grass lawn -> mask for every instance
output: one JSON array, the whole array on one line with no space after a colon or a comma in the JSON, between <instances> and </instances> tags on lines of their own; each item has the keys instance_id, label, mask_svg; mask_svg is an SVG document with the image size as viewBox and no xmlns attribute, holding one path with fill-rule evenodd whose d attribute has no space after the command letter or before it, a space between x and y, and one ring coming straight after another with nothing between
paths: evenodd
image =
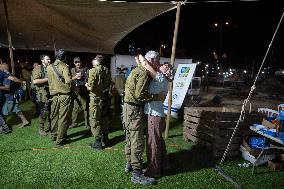
<instances>
[{"instance_id":1,"label":"grass lawn","mask_svg":"<svg viewBox=\"0 0 284 189\"><path fill-rule=\"evenodd\" d=\"M71 139L71 143L62 148L56 148L50 141L48 136L44 137L40 137L37 133L38 127L38 119L33 119L31 126L21 129L17 128L20 124L17 116L8 117L8 124L12 125L13 133L6 135L0 134L0 188L25 188L29 189L34 188L138 188L144 188L143 186L133 185L130 180L131 175L124 173L125 158L123 150L124 148L124 132L115 124L111 125L112 131L110 135L112 146L102 151L94 151L89 147L89 143L93 141L93 138L86 135L85 127L79 127L68 130L68 134ZM223 179L215 170L211 168L212 164L210 156L206 150L191 143L183 141L182 130L182 121L178 120L173 120L169 139L166 141L172 169L168 171L158 180L158 184L149 188L167 188L171 189L178 188L234 188L232 184ZM272 172L265 166L257 167L255 175L251 175L251 168L239 168L236 164L245 162L240 158L236 160L227 160L222 167L226 172L240 182L244 188L284 188L284 172ZM21 105L24 112L30 120L34 112L32 102L26 102Z\"/></svg>"}]
</instances>

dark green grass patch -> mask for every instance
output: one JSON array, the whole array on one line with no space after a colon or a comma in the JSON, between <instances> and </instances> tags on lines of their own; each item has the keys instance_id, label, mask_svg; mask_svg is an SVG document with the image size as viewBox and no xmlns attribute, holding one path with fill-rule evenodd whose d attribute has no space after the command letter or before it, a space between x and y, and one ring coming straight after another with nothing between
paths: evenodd
<instances>
[{"instance_id":1,"label":"dark green grass patch","mask_svg":"<svg viewBox=\"0 0 284 189\"><path fill-rule=\"evenodd\" d=\"M93 138L85 134L86 130L83 126L68 130L68 135L71 139L71 143L62 148L56 148L50 140L48 136L41 137L37 134L38 128L38 119L32 119L31 126L21 129L18 128L20 123L15 116L10 116L8 120L9 125L12 125L13 133L6 135L0 135L0 188L9 188L13 189L18 188L83 188L145 188L145 187L132 184L130 180L131 174L124 173L125 158L123 150L124 144L124 134L119 125L119 117L110 122L111 130L110 137L112 146L102 151L94 151L89 147L89 143L93 142ZM192 143L183 141L181 120L173 120L171 124L172 126L169 137L166 141L171 163L171 169L163 173L163 176L158 180L158 184L149 188L167 188L171 189L178 188L233 188L233 185L224 180L212 167L214 162L209 153L203 147L197 146ZM256 174L251 175L251 168L241 168L236 165L245 161L240 158L236 160L227 160L222 168L230 175L242 184L246 188L283 188L284 184L284 172L272 172L265 166L257 167ZM33 106L31 102L27 102L21 105L24 112L31 120L33 113ZM145 154L143 159L146 161Z\"/></svg>"}]
</instances>

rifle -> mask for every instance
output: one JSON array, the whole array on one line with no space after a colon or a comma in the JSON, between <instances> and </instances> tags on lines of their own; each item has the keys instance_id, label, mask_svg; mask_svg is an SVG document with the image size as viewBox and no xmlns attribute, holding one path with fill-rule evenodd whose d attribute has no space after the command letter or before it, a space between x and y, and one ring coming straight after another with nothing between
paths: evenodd
<instances>
[{"instance_id":1,"label":"rifle","mask_svg":"<svg viewBox=\"0 0 284 189\"><path fill-rule=\"evenodd\" d=\"M65 79L64 79L63 75L60 74L54 64L51 64L54 72L57 77L61 82L65 83Z\"/></svg>"},{"instance_id":2,"label":"rifle","mask_svg":"<svg viewBox=\"0 0 284 189\"><path fill-rule=\"evenodd\" d=\"M86 81L87 83L88 75L88 71L85 67L84 69L81 70L83 71L76 73L76 74L80 73L81 75L81 79L78 79L74 80L75 84L76 87L83 86L85 86Z\"/></svg>"}]
</instances>

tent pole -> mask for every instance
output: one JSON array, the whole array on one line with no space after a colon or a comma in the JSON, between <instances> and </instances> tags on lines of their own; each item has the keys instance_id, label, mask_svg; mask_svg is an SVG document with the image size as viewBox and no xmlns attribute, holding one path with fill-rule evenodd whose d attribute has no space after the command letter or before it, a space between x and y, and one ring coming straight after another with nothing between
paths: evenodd
<instances>
[{"instance_id":1,"label":"tent pole","mask_svg":"<svg viewBox=\"0 0 284 189\"><path fill-rule=\"evenodd\" d=\"M54 57L56 53L56 43L53 37L53 43L54 53Z\"/></svg>"},{"instance_id":2,"label":"tent pole","mask_svg":"<svg viewBox=\"0 0 284 189\"><path fill-rule=\"evenodd\" d=\"M54 52L54 57L56 53L56 44L55 37L54 32L55 34L54 29L54 22L53 15L50 15L52 27L51 29L52 39L53 46Z\"/></svg>"},{"instance_id":3,"label":"tent pole","mask_svg":"<svg viewBox=\"0 0 284 189\"><path fill-rule=\"evenodd\" d=\"M3 3L5 12L5 16L6 24L7 32L9 47L9 54L11 63L12 73L14 76L15 74L15 68L13 55L12 42L10 30L10 28L8 14L7 4L7 0L3 0Z\"/></svg>"},{"instance_id":4,"label":"tent pole","mask_svg":"<svg viewBox=\"0 0 284 189\"><path fill-rule=\"evenodd\" d=\"M180 17L181 2L179 1L177 4L176 18L175 22L175 26L173 39L172 50L171 56L171 60L170 64L174 67L175 58L176 46L178 34L179 23ZM168 99L168 108L166 121L165 138L167 139L168 137L170 122L171 113L172 97L173 81L170 81L168 87L169 92Z\"/></svg>"}]
</instances>

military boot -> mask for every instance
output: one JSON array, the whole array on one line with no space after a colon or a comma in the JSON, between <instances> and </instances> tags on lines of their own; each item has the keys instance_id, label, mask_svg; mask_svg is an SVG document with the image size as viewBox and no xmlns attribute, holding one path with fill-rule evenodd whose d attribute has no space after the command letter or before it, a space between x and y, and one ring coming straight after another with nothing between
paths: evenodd
<instances>
[{"instance_id":1,"label":"military boot","mask_svg":"<svg viewBox=\"0 0 284 189\"><path fill-rule=\"evenodd\" d=\"M133 171L133 170L132 166L130 162L127 162L125 166L125 173L129 173Z\"/></svg>"},{"instance_id":2,"label":"military boot","mask_svg":"<svg viewBox=\"0 0 284 189\"><path fill-rule=\"evenodd\" d=\"M74 128L78 126L77 123L72 123L71 126L70 124L68 128L70 129Z\"/></svg>"},{"instance_id":3,"label":"military boot","mask_svg":"<svg viewBox=\"0 0 284 189\"><path fill-rule=\"evenodd\" d=\"M38 132L40 136L46 136L47 134L44 129L44 124L40 124L39 131Z\"/></svg>"},{"instance_id":4,"label":"military boot","mask_svg":"<svg viewBox=\"0 0 284 189\"><path fill-rule=\"evenodd\" d=\"M153 178L146 177L143 173L142 170L133 170L131 180L134 184L148 185L153 185L157 183L157 181Z\"/></svg>"},{"instance_id":5,"label":"military boot","mask_svg":"<svg viewBox=\"0 0 284 189\"><path fill-rule=\"evenodd\" d=\"M96 141L95 142L90 144L91 148L97 150L102 150L103 148L102 144L101 139L96 139Z\"/></svg>"},{"instance_id":6,"label":"military boot","mask_svg":"<svg viewBox=\"0 0 284 189\"><path fill-rule=\"evenodd\" d=\"M54 141L54 144L58 147L63 147L65 145L70 143L72 141L69 139L64 139L60 141L59 139L59 141L57 140Z\"/></svg>"},{"instance_id":7,"label":"military boot","mask_svg":"<svg viewBox=\"0 0 284 189\"><path fill-rule=\"evenodd\" d=\"M101 139L102 147L104 148L108 146L109 146L110 141L108 137L108 135L104 134L102 138Z\"/></svg>"},{"instance_id":8,"label":"military boot","mask_svg":"<svg viewBox=\"0 0 284 189\"><path fill-rule=\"evenodd\" d=\"M48 126L44 128L46 129L44 129L46 133L50 132L51 130L51 124L48 120L47 125Z\"/></svg>"}]
</instances>

